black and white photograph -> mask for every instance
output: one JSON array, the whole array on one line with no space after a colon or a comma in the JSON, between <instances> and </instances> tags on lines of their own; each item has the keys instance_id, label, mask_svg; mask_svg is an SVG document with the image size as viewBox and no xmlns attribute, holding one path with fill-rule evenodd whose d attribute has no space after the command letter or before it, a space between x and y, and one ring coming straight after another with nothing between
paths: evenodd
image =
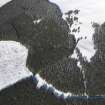
<instances>
[{"instance_id":1,"label":"black and white photograph","mask_svg":"<svg viewBox=\"0 0 105 105\"><path fill-rule=\"evenodd\" d=\"M0 0L0 105L105 105L105 10L105 0Z\"/></svg>"}]
</instances>

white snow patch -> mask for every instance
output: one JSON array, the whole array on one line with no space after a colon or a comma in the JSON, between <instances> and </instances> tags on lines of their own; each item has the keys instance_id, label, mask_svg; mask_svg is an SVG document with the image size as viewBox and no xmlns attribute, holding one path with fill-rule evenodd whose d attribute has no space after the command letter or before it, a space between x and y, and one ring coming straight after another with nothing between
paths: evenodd
<instances>
[{"instance_id":1,"label":"white snow patch","mask_svg":"<svg viewBox=\"0 0 105 105\"><path fill-rule=\"evenodd\" d=\"M76 47L73 53L70 57L71 58L77 59L78 60L77 65L81 70L82 68L82 66L79 60L79 57L76 51Z\"/></svg>"},{"instance_id":2,"label":"white snow patch","mask_svg":"<svg viewBox=\"0 0 105 105\"><path fill-rule=\"evenodd\" d=\"M11 85L24 78L31 76L32 74L28 69L27 67L26 69L26 62L28 51L26 48L19 43L14 41L0 41L0 90L2 90L2 89L7 87Z\"/></svg>"},{"instance_id":3,"label":"white snow patch","mask_svg":"<svg viewBox=\"0 0 105 105\"><path fill-rule=\"evenodd\" d=\"M13 0L0 0L0 7L1 7L7 3Z\"/></svg>"},{"instance_id":4,"label":"white snow patch","mask_svg":"<svg viewBox=\"0 0 105 105\"><path fill-rule=\"evenodd\" d=\"M79 60L77 63L77 65L80 69L81 71L82 68L82 66Z\"/></svg>"},{"instance_id":5,"label":"white snow patch","mask_svg":"<svg viewBox=\"0 0 105 105\"><path fill-rule=\"evenodd\" d=\"M37 24L41 22L42 20L43 19L38 19L33 21L35 25L36 24Z\"/></svg>"},{"instance_id":6,"label":"white snow patch","mask_svg":"<svg viewBox=\"0 0 105 105\"><path fill-rule=\"evenodd\" d=\"M76 48L73 53L70 57L71 58L78 59L78 54L77 56Z\"/></svg>"},{"instance_id":7,"label":"white snow patch","mask_svg":"<svg viewBox=\"0 0 105 105\"><path fill-rule=\"evenodd\" d=\"M51 84L47 83L46 80L42 79L39 74L36 74L35 77L37 80L38 81L37 88L40 89L43 85L47 85L47 90L50 88L52 88L53 92L55 95L55 96L59 97L63 95L64 100L65 99L69 96L72 96L73 94L69 92L66 93L57 89Z\"/></svg>"},{"instance_id":8,"label":"white snow patch","mask_svg":"<svg viewBox=\"0 0 105 105\"><path fill-rule=\"evenodd\" d=\"M41 86L42 86L47 82L41 78L39 74L36 74L35 76L38 82L37 87L37 88L41 88Z\"/></svg>"}]
</instances>

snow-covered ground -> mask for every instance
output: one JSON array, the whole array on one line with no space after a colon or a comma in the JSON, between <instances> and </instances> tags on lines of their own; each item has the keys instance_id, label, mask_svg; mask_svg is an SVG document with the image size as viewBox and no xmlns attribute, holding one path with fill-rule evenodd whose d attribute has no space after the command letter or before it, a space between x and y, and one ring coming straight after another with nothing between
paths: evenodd
<instances>
[{"instance_id":1,"label":"snow-covered ground","mask_svg":"<svg viewBox=\"0 0 105 105\"><path fill-rule=\"evenodd\" d=\"M11 1L13 0L0 0L0 7Z\"/></svg>"},{"instance_id":2,"label":"snow-covered ground","mask_svg":"<svg viewBox=\"0 0 105 105\"><path fill-rule=\"evenodd\" d=\"M19 43L18 42L10 41L0 41L0 90L2 90L2 89L7 87L17 82L18 81L19 81L24 78L29 77L31 75L33 74L27 69L29 68L26 68L26 60L28 52L28 50L23 46Z\"/></svg>"}]
</instances>

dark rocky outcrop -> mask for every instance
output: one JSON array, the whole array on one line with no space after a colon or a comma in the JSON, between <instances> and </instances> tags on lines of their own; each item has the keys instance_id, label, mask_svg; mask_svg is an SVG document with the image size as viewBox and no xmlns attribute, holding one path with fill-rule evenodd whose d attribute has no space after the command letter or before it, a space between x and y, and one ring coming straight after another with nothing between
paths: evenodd
<instances>
[{"instance_id":1,"label":"dark rocky outcrop","mask_svg":"<svg viewBox=\"0 0 105 105\"><path fill-rule=\"evenodd\" d=\"M83 95L84 93L84 82L82 73L80 69L77 65L77 61L76 59L68 58L69 59L64 59L64 60L57 63L51 66L46 67L40 74L42 77L48 81L48 83L52 83L56 88L61 90L65 92L69 92L79 95Z\"/></svg>"},{"instance_id":2,"label":"dark rocky outcrop","mask_svg":"<svg viewBox=\"0 0 105 105\"><path fill-rule=\"evenodd\" d=\"M96 51L95 55L91 58L91 62L86 65L86 69L87 83L87 91L89 95L105 95L105 23L104 23L101 25L95 24L94 29L95 27L95 32L93 36L94 42L94 46L96 50Z\"/></svg>"},{"instance_id":3,"label":"dark rocky outcrop","mask_svg":"<svg viewBox=\"0 0 105 105\"><path fill-rule=\"evenodd\" d=\"M32 65L31 68L32 66L37 69L38 66L39 68L40 69L47 66L48 65L50 65L57 61L62 59L62 58L70 55L70 53L73 53L73 50L69 48L69 39L67 39L68 37L67 31L65 31L60 27L59 26L56 22L53 21L55 20L50 19L44 20L37 25L36 27L38 32L36 37L31 40L34 40L32 44L31 42L32 49L34 53L30 53L29 51L29 56L27 62L27 64ZM36 58L36 62L35 60Z\"/></svg>"},{"instance_id":4,"label":"dark rocky outcrop","mask_svg":"<svg viewBox=\"0 0 105 105\"><path fill-rule=\"evenodd\" d=\"M63 20L61 11L57 5L52 3L47 0L21 0L14 0L1 7L0 10L0 40L14 40L20 42L24 45L29 49L29 53L27 61L27 65L33 72L33 69L35 74L37 71L38 70L47 65L50 63L51 64L61 59L65 56L67 56L74 51L73 50L74 45L69 45L68 34L69 29L67 24L65 20ZM34 21L40 19L41 19L41 22L39 24L35 24ZM72 34L71 37L73 37Z\"/></svg>"}]
</instances>

